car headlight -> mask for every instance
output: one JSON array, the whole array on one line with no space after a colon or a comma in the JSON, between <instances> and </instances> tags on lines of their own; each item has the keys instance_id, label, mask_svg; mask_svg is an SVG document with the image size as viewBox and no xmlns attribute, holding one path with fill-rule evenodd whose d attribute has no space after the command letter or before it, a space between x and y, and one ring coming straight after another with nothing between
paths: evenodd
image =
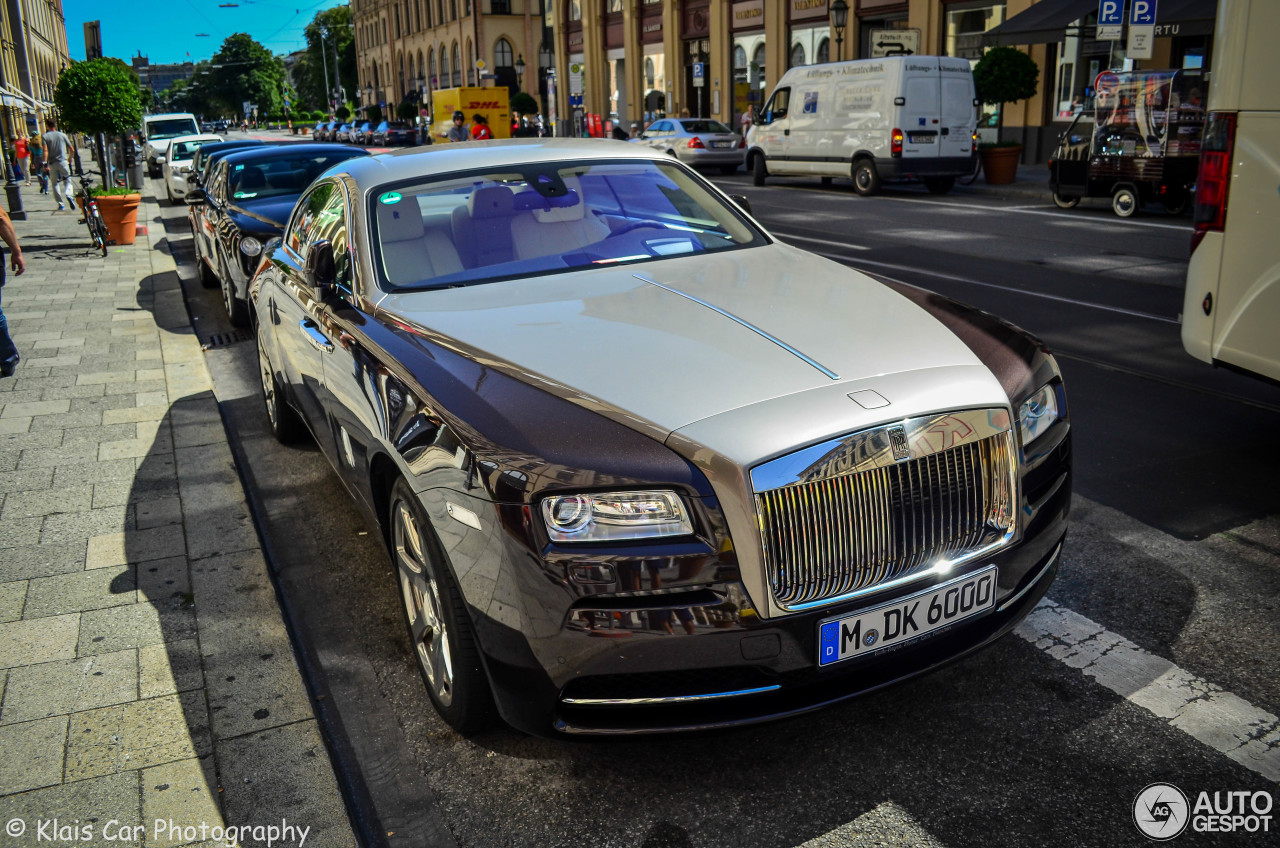
<instances>
[{"instance_id":1,"label":"car headlight","mask_svg":"<svg viewBox=\"0 0 1280 848\"><path fill-rule=\"evenodd\" d=\"M672 491L636 491L630 492L560 495L542 500L541 510L550 539L560 542L597 542L686 535L693 533L692 521L679 496Z\"/></svg>"},{"instance_id":2,"label":"car headlight","mask_svg":"<svg viewBox=\"0 0 1280 848\"><path fill-rule=\"evenodd\" d=\"M1046 432L1059 417L1060 413L1056 388L1051 384L1042 387L1020 405L1018 412L1019 429L1024 448Z\"/></svg>"},{"instance_id":3,"label":"car headlight","mask_svg":"<svg viewBox=\"0 0 1280 848\"><path fill-rule=\"evenodd\" d=\"M262 250L262 245L260 241L251 236L245 236L241 239L239 247L241 251L248 256L256 256L260 254Z\"/></svg>"}]
</instances>

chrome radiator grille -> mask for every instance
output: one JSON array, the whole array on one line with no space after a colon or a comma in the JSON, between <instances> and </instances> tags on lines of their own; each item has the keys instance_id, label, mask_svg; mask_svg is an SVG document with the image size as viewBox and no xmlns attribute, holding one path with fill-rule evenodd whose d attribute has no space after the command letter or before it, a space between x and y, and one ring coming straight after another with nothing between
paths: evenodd
<instances>
[{"instance_id":1,"label":"chrome radiator grille","mask_svg":"<svg viewBox=\"0 0 1280 848\"><path fill-rule=\"evenodd\" d=\"M797 609L884 588L923 576L939 562L969 558L1000 546L1012 538L1016 492L1016 461L1012 433L1006 430L931 453L913 450L910 458L756 493L767 575L775 600L782 608Z\"/></svg>"}]
</instances>

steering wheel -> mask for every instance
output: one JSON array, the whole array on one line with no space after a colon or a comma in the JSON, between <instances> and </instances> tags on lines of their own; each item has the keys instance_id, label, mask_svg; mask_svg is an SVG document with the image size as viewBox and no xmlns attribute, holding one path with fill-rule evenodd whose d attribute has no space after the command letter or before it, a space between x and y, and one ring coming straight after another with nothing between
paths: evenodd
<instances>
[{"instance_id":1,"label":"steering wheel","mask_svg":"<svg viewBox=\"0 0 1280 848\"><path fill-rule=\"evenodd\" d=\"M625 234L641 228L649 228L668 229L668 226L659 222L649 221L634 221L610 233L606 238L606 240L621 236Z\"/></svg>"}]
</instances>

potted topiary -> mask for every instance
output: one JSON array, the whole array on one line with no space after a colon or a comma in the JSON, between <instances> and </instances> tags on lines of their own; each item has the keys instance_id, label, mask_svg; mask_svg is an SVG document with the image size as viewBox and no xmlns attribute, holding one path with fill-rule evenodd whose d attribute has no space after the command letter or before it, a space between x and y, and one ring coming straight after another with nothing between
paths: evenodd
<instances>
[{"instance_id":1,"label":"potted topiary","mask_svg":"<svg viewBox=\"0 0 1280 848\"><path fill-rule=\"evenodd\" d=\"M1039 78L1039 67L1029 55L1011 47L997 47L988 51L973 69L973 75L977 97L982 103L1000 106L997 126L999 131L1003 129L1004 104L1033 97L1037 93ZM1017 165L1022 153L1022 145L1017 141L999 140L978 145L987 184L1007 184L1015 181Z\"/></svg>"},{"instance_id":2,"label":"potted topiary","mask_svg":"<svg viewBox=\"0 0 1280 848\"><path fill-rule=\"evenodd\" d=\"M101 58L73 64L61 72L54 94L54 102L59 111L63 128L78 133L94 136L97 149L96 157L100 164L106 161L104 134L120 135L138 127L143 119L136 74L119 59ZM137 190L119 189L104 186L94 191L98 198L98 206L111 238L116 244L129 245L135 243L137 214L142 195Z\"/></svg>"}]
</instances>

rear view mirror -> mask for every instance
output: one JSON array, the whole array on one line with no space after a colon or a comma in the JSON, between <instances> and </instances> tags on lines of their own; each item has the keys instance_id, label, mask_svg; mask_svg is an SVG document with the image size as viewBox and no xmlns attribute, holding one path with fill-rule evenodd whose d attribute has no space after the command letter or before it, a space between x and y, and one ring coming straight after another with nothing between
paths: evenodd
<instances>
[{"instance_id":1,"label":"rear view mirror","mask_svg":"<svg viewBox=\"0 0 1280 848\"><path fill-rule=\"evenodd\" d=\"M318 240L310 245L304 267L304 275L307 286L311 289L314 297L318 300L323 298L329 289L333 288L336 278L335 264L332 244L326 240Z\"/></svg>"},{"instance_id":2,"label":"rear view mirror","mask_svg":"<svg viewBox=\"0 0 1280 848\"><path fill-rule=\"evenodd\" d=\"M204 190L200 186L192 189L183 197L186 204L191 205L202 203L206 197Z\"/></svg>"},{"instance_id":3,"label":"rear view mirror","mask_svg":"<svg viewBox=\"0 0 1280 848\"><path fill-rule=\"evenodd\" d=\"M752 214L751 205L747 197L740 195L729 195L730 199L734 201L740 208L748 214Z\"/></svg>"}]
</instances>

